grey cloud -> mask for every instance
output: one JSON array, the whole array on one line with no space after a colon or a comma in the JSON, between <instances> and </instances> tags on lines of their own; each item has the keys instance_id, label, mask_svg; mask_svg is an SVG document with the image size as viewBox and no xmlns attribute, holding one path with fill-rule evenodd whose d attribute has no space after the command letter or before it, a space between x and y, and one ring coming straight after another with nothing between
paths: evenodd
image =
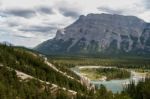
<instances>
[{"instance_id":1,"label":"grey cloud","mask_svg":"<svg viewBox=\"0 0 150 99\"><path fill-rule=\"evenodd\" d=\"M53 8L41 6L42 7L38 7L37 10L38 12L46 14L54 14Z\"/></svg>"},{"instance_id":2,"label":"grey cloud","mask_svg":"<svg viewBox=\"0 0 150 99\"><path fill-rule=\"evenodd\" d=\"M2 6L2 1L0 1L0 6Z\"/></svg>"},{"instance_id":3,"label":"grey cloud","mask_svg":"<svg viewBox=\"0 0 150 99\"><path fill-rule=\"evenodd\" d=\"M0 15L1 17L16 16L20 17L29 18L36 16L36 13L49 14L54 14L55 12L54 13L53 8L41 6L38 7L34 9L35 8L31 9L18 9L20 8L16 9L18 8L10 9L0 10Z\"/></svg>"},{"instance_id":4,"label":"grey cloud","mask_svg":"<svg viewBox=\"0 0 150 99\"><path fill-rule=\"evenodd\" d=\"M60 14L61 14L66 17L76 18L79 17L82 10L81 6L77 6L79 5L72 2L68 2L63 0L59 2L58 1L55 5L57 11L58 10Z\"/></svg>"},{"instance_id":5,"label":"grey cloud","mask_svg":"<svg viewBox=\"0 0 150 99\"><path fill-rule=\"evenodd\" d=\"M15 35L15 37L24 38L24 39L29 38L33 38L31 37L23 36Z\"/></svg>"},{"instance_id":6,"label":"grey cloud","mask_svg":"<svg viewBox=\"0 0 150 99\"><path fill-rule=\"evenodd\" d=\"M23 28L19 29L19 31L28 32L37 32L46 33L51 31L55 29L56 29L56 27L46 26L32 26L28 28Z\"/></svg>"},{"instance_id":7,"label":"grey cloud","mask_svg":"<svg viewBox=\"0 0 150 99\"><path fill-rule=\"evenodd\" d=\"M7 25L10 27L14 27L19 26L19 23L15 22L7 22Z\"/></svg>"},{"instance_id":8,"label":"grey cloud","mask_svg":"<svg viewBox=\"0 0 150 99\"><path fill-rule=\"evenodd\" d=\"M143 3L144 1L144 6L146 9L150 9L150 0L144 0Z\"/></svg>"},{"instance_id":9,"label":"grey cloud","mask_svg":"<svg viewBox=\"0 0 150 99\"><path fill-rule=\"evenodd\" d=\"M112 14L123 14L124 10L119 9L115 10L111 9L113 8L105 7L98 7L97 9L100 11L106 12Z\"/></svg>"},{"instance_id":10,"label":"grey cloud","mask_svg":"<svg viewBox=\"0 0 150 99\"><path fill-rule=\"evenodd\" d=\"M60 13L67 17L69 17L76 18L80 16L80 15L75 9L71 9L63 7L62 7L58 9Z\"/></svg>"},{"instance_id":11,"label":"grey cloud","mask_svg":"<svg viewBox=\"0 0 150 99\"><path fill-rule=\"evenodd\" d=\"M26 18L30 18L36 15L36 12L34 10L26 9L8 9L10 10L5 10L4 13L9 16L10 15L22 17Z\"/></svg>"},{"instance_id":12,"label":"grey cloud","mask_svg":"<svg viewBox=\"0 0 150 99\"><path fill-rule=\"evenodd\" d=\"M0 16L3 17L7 17L7 16L1 9L0 11Z\"/></svg>"}]
</instances>

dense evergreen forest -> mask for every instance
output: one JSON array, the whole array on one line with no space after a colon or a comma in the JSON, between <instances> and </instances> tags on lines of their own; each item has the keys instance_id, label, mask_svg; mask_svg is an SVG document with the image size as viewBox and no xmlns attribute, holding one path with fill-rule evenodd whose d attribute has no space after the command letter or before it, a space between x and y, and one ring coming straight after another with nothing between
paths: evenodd
<instances>
[{"instance_id":1,"label":"dense evergreen forest","mask_svg":"<svg viewBox=\"0 0 150 99\"><path fill-rule=\"evenodd\" d=\"M135 66L136 61L132 62L127 63L127 61L121 61L113 60L107 61L109 60L93 59L73 59L67 60L66 58L62 58L57 60L53 58L50 58L49 61L55 65L58 69L74 78L75 79L70 79L64 75L61 74L56 71L50 67L46 64L44 58L37 54L26 49L20 48L4 45L0 45L0 99L150 99L150 79L147 79L140 82L136 85L134 85L134 83L129 84L124 90L124 91L120 93L114 94L110 91L109 91L102 85L101 84L100 89L90 90L88 90L86 86L77 81L78 80L80 80L80 77L73 73L68 67L73 67L73 66L85 64L89 62L89 65L103 64L108 65L112 64L114 65L119 64L116 66ZM21 78L17 76L17 74L15 70L28 74L35 78L36 79L21 79ZM148 70L149 63L148 59L143 59L145 60L137 61L138 66L143 68L147 68ZM67 91L70 90L76 91L78 93L75 95L73 95ZM56 89L52 89L52 84L57 84L55 85L61 86L60 87ZM63 90L63 88L66 88L67 90ZM49 84L45 83L49 81ZM40 81L42 80L43 82Z\"/></svg>"},{"instance_id":2,"label":"dense evergreen forest","mask_svg":"<svg viewBox=\"0 0 150 99\"><path fill-rule=\"evenodd\" d=\"M47 82L58 84L60 86L65 87L69 89L76 90L80 90L81 92L86 90L86 87L82 86L82 85L74 80L72 80L59 73L58 73L54 70L50 68L46 63L45 65L43 58L41 58L25 51L24 50L20 50L12 47L8 48L7 46L0 46L0 61L3 65L19 70L44 81L49 81Z\"/></svg>"},{"instance_id":3,"label":"dense evergreen forest","mask_svg":"<svg viewBox=\"0 0 150 99\"><path fill-rule=\"evenodd\" d=\"M25 50L19 48L15 48L10 46L9 47L5 45L0 45L0 64L4 66L2 67L8 67L12 68L16 70L18 70L34 77L41 80L56 84L61 87L64 87L71 90L77 91L81 93L86 93L87 90L85 86L73 79L70 79L61 74L57 72L51 68L46 64L44 63L44 59L41 57L35 55L37 54L34 54Z\"/></svg>"},{"instance_id":4,"label":"dense evergreen forest","mask_svg":"<svg viewBox=\"0 0 150 99\"><path fill-rule=\"evenodd\" d=\"M150 58L146 57L147 58L141 57L135 57L131 56L127 57L128 56L124 57L118 57L120 56L113 58L115 57L104 58L106 57L100 57L102 58L96 57L74 57L66 56L68 57L60 56L49 56L50 61L54 64L60 64L64 66L71 67L78 66L82 66L86 65L87 67L87 65L96 66L100 65L105 66L113 66L121 68L135 68L150 69Z\"/></svg>"},{"instance_id":5,"label":"dense evergreen forest","mask_svg":"<svg viewBox=\"0 0 150 99\"><path fill-rule=\"evenodd\" d=\"M133 99L150 99L150 78L145 78L147 79L140 81L136 86L134 82L133 82L127 86L124 90L124 93L130 94L128 95Z\"/></svg>"},{"instance_id":6,"label":"dense evergreen forest","mask_svg":"<svg viewBox=\"0 0 150 99\"><path fill-rule=\"evenodd\" d=\"M45 85L40 83L40 82L35 80L31 80L26 82L27 81L21 81L21 83L19 79L16 75L16 72L14 71L9 70L5 67L0 67L0 99L42 99L46 98L45 99L49 97L49 98L52 97L52 96L50 92L50 87L48 86L44 88L46 89L42 90L43 89Z\"/></svg>"}]
</instances>

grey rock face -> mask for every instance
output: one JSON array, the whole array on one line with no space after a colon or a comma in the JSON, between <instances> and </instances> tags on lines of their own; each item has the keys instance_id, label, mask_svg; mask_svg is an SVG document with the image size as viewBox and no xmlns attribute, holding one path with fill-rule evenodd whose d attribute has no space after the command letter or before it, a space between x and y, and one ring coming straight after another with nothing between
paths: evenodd
<instances>
[{"instance_id":1,"label":"grey rock face","mask_svg":"<svg viewBox=\"0 0 150 99\"><path fill-rule=\"evenodd\" d=\"M86 16L80 16L78 20L76 22L65 28L57 31L56 37L52 40L43 43L36 47L36 50L43 52L47 52L45 53L48 54L52 52L54 53L58 51L61 53L88 53L86 54L104 52L102 53L108 52L112 53L115 52L119 52L119 51L127 53L128 52L133 52L138 50L142 51L146 51L149 52L150 50L150 24L149 24L138 18L133 16L112 15L108 14L90 14Z\"/></svg>"}]
</instances>

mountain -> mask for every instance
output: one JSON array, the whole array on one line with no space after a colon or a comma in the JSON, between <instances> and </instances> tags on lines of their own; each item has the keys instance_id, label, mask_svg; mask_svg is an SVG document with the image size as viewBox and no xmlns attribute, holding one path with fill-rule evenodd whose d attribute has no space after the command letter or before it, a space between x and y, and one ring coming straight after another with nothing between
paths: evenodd
<instances>
[{"instance_id":1,"label":"mountain","mask_svg":"<svg viewBox=\"0 0 150 99\"><path fill-rule=\"evenodd\" d=\"M113 14L115 15L107 14L89 14L86 16L81 15L78 20L69 26L63 29L58 30L54 39L51 39L40 44L36 47L35 46L35 50L45 54L97 54L101 53L108 54L130 53L141 54L146 54L150 52L150 23L147 23L141 19L138 18L134 16L127 16L119 15Z\"/></svg>"}]
</instances>

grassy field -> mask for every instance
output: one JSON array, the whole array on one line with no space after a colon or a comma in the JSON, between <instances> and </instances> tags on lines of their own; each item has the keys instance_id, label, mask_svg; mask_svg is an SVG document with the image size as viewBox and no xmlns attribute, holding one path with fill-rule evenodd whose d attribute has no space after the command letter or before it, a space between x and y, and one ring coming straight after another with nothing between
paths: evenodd
<instances>
[{"instance_id":1,"label":"grassy field","mask_svg":"<svg viewBox=\"0 0 150 99\"><path fill-rule=\"evenodd\" d=\"M90 79L91 80L98 80L102 79L103 76L97 73L91 69L81 69L80 71L81 75L82 75Z\"/></svg>"},{"instance_id":2,"label":"grassy field","mask_svg":"<svg viewBox=\"0 0 150 99\"><path fill-rule=\"evenodd\" d=\"M104 78L104 77L108 77L107 78L106 80L119 79L125 79L130 77L130 72L126 70L114 68L94 68L90 69L84 68L85 69L80 69L81 74L83 74L87 77L92 80L100 80Z\"/></svg>"}]
</instances>

